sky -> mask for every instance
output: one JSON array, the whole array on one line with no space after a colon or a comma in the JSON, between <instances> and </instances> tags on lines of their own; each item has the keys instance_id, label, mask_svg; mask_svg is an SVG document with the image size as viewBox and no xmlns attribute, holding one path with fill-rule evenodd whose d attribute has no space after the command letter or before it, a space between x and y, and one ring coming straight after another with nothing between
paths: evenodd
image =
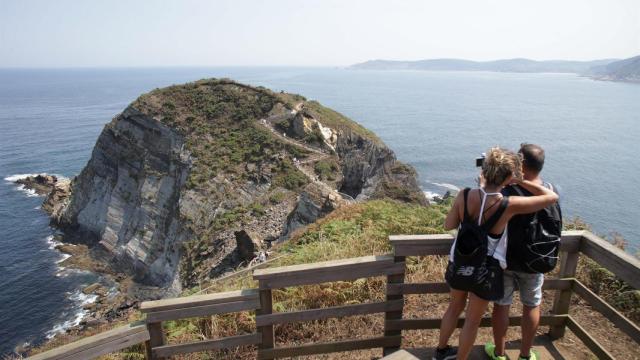
<instances>
[{"instance_id":1,"label":"sky","mask_svg":"<svg viewBox=\"0 0 640 360\"><path fill-rule=\"evenodd\" d=\"M608 58L623 58L640 55L640 0L450 0L444 1L362 0L176 0L172 1L152 0L0 0L0 67L130 67L165 66L342 66L373 59L412 60L435 58L458 58L481 60L523 57L539 60L556 59L585 60Z\"/></svg>"}]
</instances>

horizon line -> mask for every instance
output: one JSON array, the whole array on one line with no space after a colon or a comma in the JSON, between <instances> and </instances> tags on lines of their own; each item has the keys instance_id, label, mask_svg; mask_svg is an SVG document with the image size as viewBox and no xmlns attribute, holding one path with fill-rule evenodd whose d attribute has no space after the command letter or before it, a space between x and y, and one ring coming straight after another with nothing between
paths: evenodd
<instances>
[{"instance_id":1,"label":"horizon line","mask_svg":"<svg viewBox=\"0 0 640 360\"><path fill-rule=\"evenodd\" d=\"M40 66L0 66L0 70L44 70L99 69L127 69L180 68L280 68L347 68L351 66L368 62L375 61L406 62L414 62L434 60L461 60L475 62L490 62L506 60L528 60L538 62L558 61L577 62L587 62L608 60L611 61L617 61L635 57L639 54L634 56L619 58L615 57L609 58L595 58L587 60L579 60L555 58L549 59L538 59L523 57L499 58L495 58L488 60L475 60L467 58L445 57L422 58L410 60L404 59L379 58L363 60L345 65L331 64L322 65L318 64L301 65L285 64L265 64L261 65L257 64L229 65L231 64L206 65L202 64L194 65L188 64L166 65L73 65L51 66L46 65Z\"/></svg>"}]
</instances>

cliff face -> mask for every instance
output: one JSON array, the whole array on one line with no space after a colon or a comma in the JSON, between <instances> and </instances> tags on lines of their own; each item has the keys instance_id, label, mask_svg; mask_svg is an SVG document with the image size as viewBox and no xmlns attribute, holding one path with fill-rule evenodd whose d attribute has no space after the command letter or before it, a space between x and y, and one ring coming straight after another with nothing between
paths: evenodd
<instances>
[{"instance_id":1,"label":"cliff face","mask_svg":"<svg viewBox=\"0 0 640 360\"><path fill-rule=\"evenodd\" d=\"M138 281L158 284L166 284L173 280L176 266L179 262L180 244L189 235L180 223L179 206L180 193L186 181L190 165L189 153L184 149L184 138L173 129L129 106L125 111L104 128L94 148L91 159L81 173L73 180L72 187L73 196L63 212L55 220L68 234L68 239L85 243L91 246L99 245L123 271L134 274Z\"/></svg>"},{"instance_id":2,"label":"cliff face","mask_svg":"<svg viewBox=\"0 0 640 360\"><path fill-rule=\"evenodd\" d=\"M65 231L68 241L83 242L90 246L96 255L111 262L117 270L130 274L137 282L161 286L190 286L203 279L217 276L251 257L246 249L236 250L236 244L251 243L253 248L284 239L296 228L309 223L347 202L372 198L392 198L426 205L424 196L418 187L413 169L397 161L394 154L374 135L345 117L299 96L272 92L262 88L254 88L224 80L206 80L157 90L140 97L105 127L97 142L87 166L71 183L72 196L53 216L53 221ZM237 234L254 234L249 242Z\"/></svg>"},{"instance_id":3,"label":"cliff face","mask_svg":"<svg viewBox=\"0 0 640 360\"><path fill-rule=\"evenodd\" d=\"M343 181L340 188L341 192L347 193L357 200L365 200L371 198L389 198L426 205L426 200L418 185L415 170L397 160L392 150L380 143L366 138L352 132L348 132L339 136L336 149L341 159L342 167Z\"/></svg>"}]
</instances>

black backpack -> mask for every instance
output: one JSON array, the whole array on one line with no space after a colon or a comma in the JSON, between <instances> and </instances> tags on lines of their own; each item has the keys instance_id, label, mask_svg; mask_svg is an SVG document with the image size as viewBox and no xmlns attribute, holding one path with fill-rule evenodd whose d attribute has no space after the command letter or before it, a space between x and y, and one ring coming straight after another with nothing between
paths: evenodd
<instances>
[{"instance_id":1,"label":"black backpack","mask_svg":"<svg viewBox=\"0 0 640 360\"><path fill-rule=\"evenodd\" d=\"M464 192L464 217L459 227L453 251L454 253L453 262L449 262L445 275L447 282L451 288L463 291L469 291L486 300L493 301L503 297L503 271L498 261L488 253L488 233L504 212L508 203L508 197L503 197L499 207L489 219L480 226L467 212L467 200L470 189L466 188Z\"/></svg>"},{"instance_id":2,"label":"black backpack","mask_svg":"<svg viewBox=\"0 0 640 360\"><path fill-rule=\"evenodd\" d=\"M509 267L511 269L523 271L530 273L546 273L552 271L556 266L560 247L562 226L562 215L560 206L557 202L529 216L525 216L516 221L513 225L510 221L509 235L515 238L509 238L509 245L515 245L509 247L509 251L514 251L516 256L510 256ZM518 196L531 196L518 186L511 186ZM548 183L544 183L544 186L555 192L554 187ZM517 227L512 230L511 226Z\"/></svg>"}]
</instances>

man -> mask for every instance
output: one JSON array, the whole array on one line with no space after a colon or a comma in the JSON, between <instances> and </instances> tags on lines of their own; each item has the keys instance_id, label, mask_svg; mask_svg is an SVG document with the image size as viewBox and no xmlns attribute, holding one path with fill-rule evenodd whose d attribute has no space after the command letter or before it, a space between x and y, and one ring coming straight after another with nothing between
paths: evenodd
<instances>
[{"instance_id":1,"label":"man","mask_svg":"<svg viewBox=\"0 0 640 360\"><path fill-rule=\"evenodd\" d=\"M513 299L513 295L516 285L519 289L523 310L521 326L522 337L519 360L539 360L538 355L531 350L532 345L538 326L540 318L540 306L542 298L542 286L544 279L544 274L534 272L524 266L525 262L523 253L526 249L526 229L537 214L533 213L513 217L508 225L507 269L504 273L504 298L494 303L492 318L493 331L495 344L489 343L485 344L485 351L491 359L500 360L506 360L505 351L505 343L509 320L509 309ZM545 152L540 146L526 143L521 145L519 152L523 159L523 175L524 179L543 185L540 173L543 167L545 158ZM521 188L517 189L513 186L509 186L503 191L504 195L530 196L532 194Z\"/></svg>"}]
</instances>

